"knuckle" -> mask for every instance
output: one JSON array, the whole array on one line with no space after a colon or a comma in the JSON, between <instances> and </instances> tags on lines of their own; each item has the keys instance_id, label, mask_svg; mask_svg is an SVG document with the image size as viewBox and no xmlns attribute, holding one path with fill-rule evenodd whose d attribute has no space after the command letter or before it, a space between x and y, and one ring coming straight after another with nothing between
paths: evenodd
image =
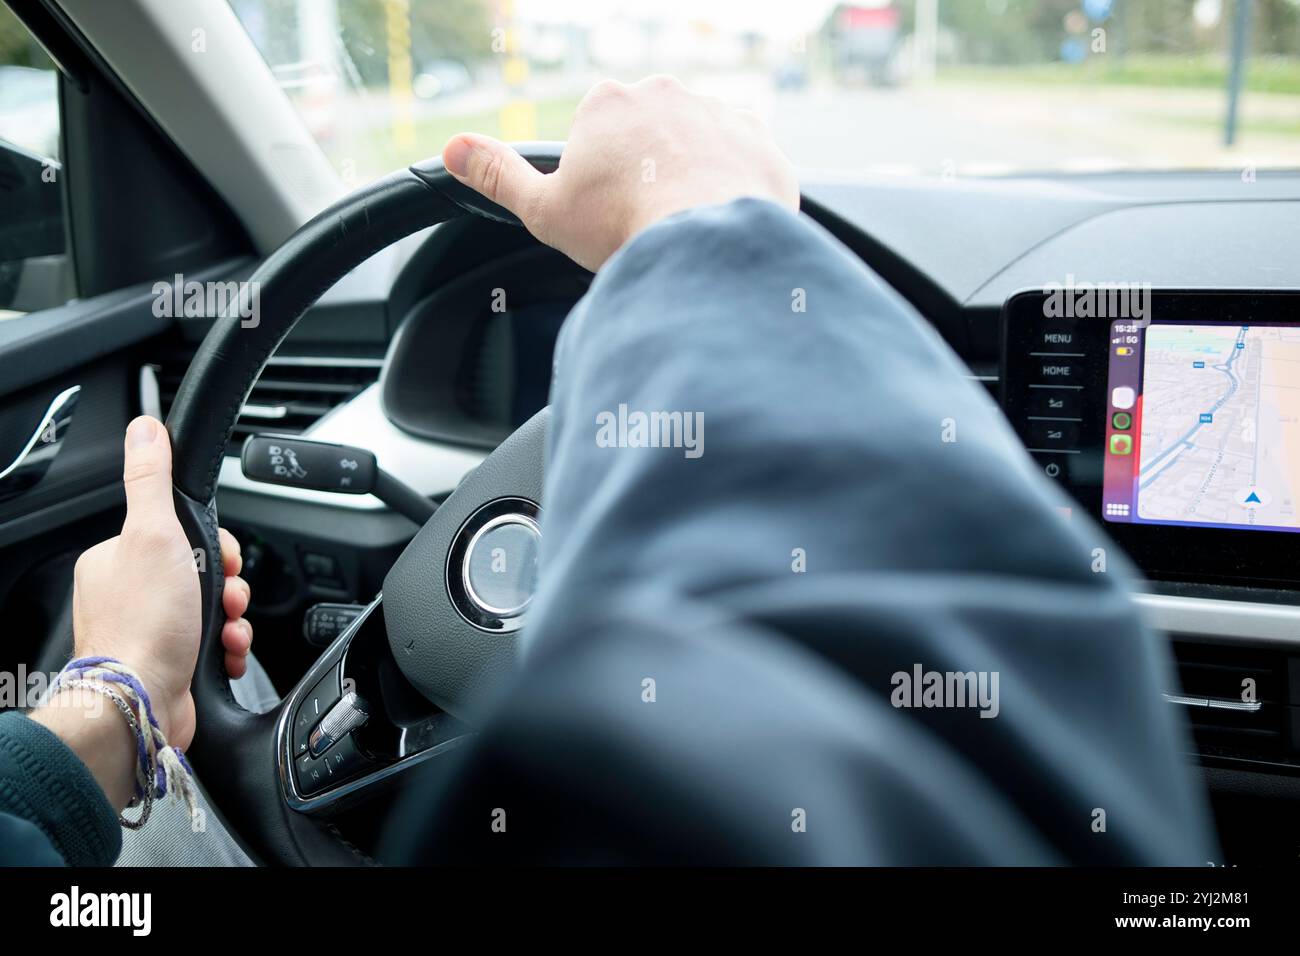
<instances>
[{"instance_id":1,"label":"knuckle","mask_svg":"<svg viewBox=\"0 0 1300 956\"><path fill-rule=\"evenodd\" d=\"M546 220L547 210L546 190L538 188L530 191L524 202L523 207L520 211L520 218L528 229L540 239L547 230Z\"/></svg>"},{"instance_id":2,"label":"knuckle","mask_svg":"<svg viewBox=\"0 0 1300 956\"><path fill-rule=\"evenodd\" d=\"M666 73L660 73L652 75L645 80L646 85L653 88L663 90L681 89L684 88L680 80L674 75Z\"/></svg>"},{"instance_id":3,"label":"knuckle","mask_svg":"<svg viewBox=\"0 0 1300 956\"><path fill-rule=\"evenodd\" d=\"M487 157L481 173L481 190L489 199L496 200L499 195L503 166L502 158L498 153L494 152Z\"/></svg>"},{"instance_id":4,"label":"knuckle","mask_svg":"<svg viewBox=\"0 0 1300 956\"><path fill-rule=\"evenodd\" d=\"M123 480L124 484L129 485L155 478L161 472L157 462L147 458L141 458L129 461L124 465Z\"/></svg>"},{"instance_id":5,"label":"knuckle","mask_svg":"<svg viewBox=\"0 0 1300 956\"><path fill-rule=\"evenodd\" d=\"M603 79L594 85L584 98L579 108L594 105L613 98L618 98L626 94L628 88L620 82L612 79Z\"/></svg>"},{"instance_id":6,"label":"knuckle","mask_svg":"<svg viewBox=\"0 0 1300 956\"><path fill-rule=\"evenodd\" d=\"M74 567L74 582L80 582L90 573L93 564L94 558L92 553L94 549L89 549L81 554L76 561Z\"/></svg>"},{"instance_id":7,"label":"knuckle","mask_svg":"<svg viewBox=\"0 0 1300 956\"><path fill-rule=\"evenodd\" d=\"M159 551L170 545L174 539L173 529L161 522L145 519L147 520L128 521L123 530L123 536L132 548L147 552Z\"/></svg>"},{"instance_id":8,"label":"knuckle","mask_svg":"<svg viewBox=\"0 0 1300 956\"><path fill-rule=\"evenodd\" d=\"M99 543L83 551L78 557L74 567L74 581L93 574L98 566L104 563L114 544L119 538L115 537Z\"/></svg>"}]
</instances>

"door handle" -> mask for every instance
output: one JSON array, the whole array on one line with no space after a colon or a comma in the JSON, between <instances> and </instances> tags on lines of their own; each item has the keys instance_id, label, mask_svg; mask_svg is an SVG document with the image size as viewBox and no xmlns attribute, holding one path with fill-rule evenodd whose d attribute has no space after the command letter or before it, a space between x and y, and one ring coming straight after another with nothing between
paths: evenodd
<instances>
[{"instance_id":1,"label":"door handle","mask_svg":"<svg viewBox=\"0 0 1300 956\"><path fill-rule=\"evenodd\" d=\"M29 440L11 463L0 474L0 501L6 500L24 492L42 478L60 449L79 398L81 386L72 386L59 394L51 403Z\"/></svg>"}]
</instances>

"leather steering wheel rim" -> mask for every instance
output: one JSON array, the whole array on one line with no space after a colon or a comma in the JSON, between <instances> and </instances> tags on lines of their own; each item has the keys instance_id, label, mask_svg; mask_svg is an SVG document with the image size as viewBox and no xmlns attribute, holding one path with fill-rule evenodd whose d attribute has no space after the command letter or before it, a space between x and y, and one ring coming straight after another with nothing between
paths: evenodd
<instances>
[{"instance_id":1,"label":"leather steering wheel rim","mask_svg":"<svg viewBox=\"0 0 1300 956\"><path fill-rule=\"evenodd\" d=\"M437 157L392 174L343 198L300 228L263 262L242 290L240 309L216 320L197 351L173 401L166 423L173 447L173 485L177 514L193 548L199 552L203 616L199 657L191 686L198 723L189 754L216 808L253 854L272 861L321 865L366 862L365 857L324 826L287 808L275 785L275 726L279 710L261 716L248 712L235 701L224 666L221 630L225 617L221 602L223 584L215 495L222 460L240 410L267 361L309 307L337 281L376 252L424 228L469 214L519 226L517 217L454 179ZM553 172L559 165L563 143L518 143L514 148L541 172ZM241 322L252 287L258 290L257 323ZM268 781L265 788L250 788L250 777Z\"/></svg>"}]
</instances>

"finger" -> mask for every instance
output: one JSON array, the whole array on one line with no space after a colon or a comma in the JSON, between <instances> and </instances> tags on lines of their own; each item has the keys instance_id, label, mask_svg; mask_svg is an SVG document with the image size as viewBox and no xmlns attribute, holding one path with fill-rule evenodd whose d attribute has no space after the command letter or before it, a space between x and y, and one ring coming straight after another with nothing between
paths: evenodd
<instances>
[{"instance_id":1,"label":"finger","mask_svg":"<svg viewBox=\"0 0 1300 956\"><path fill-rule=\"evenodd\" d=\"M253 636L252 625L246 620L241 618L227 621L223 626L221 635L223 647L228 655L245 656L250 652Z\"/></svg>"},{"instance_id":2,"label":"finger","mask_svg":"<svg viewBox=\"0 0 1300 956\"><path fill-rule=\"evenodd\" d=\"M172 454L168 434L160 422L150 416L139 416L130 423L125 437L123 478L127 503L127 515L125 527L139 529L169 527L175 524L176 518L172 495Z\"/></svg>"},{"instance_id":3,"label":"finger","mask_svg":"<svg viewBox=\"0 0 1300 956\"><path fill-rule=\"evenodd\" d=\"M227 617L232 620L239 619L246 612L251 601L251 588L241 577L233 576L225 579L222 598L223 609Z\"/></svg>"},{"instance_id":4,"label":"finger","mask_svg":"<svg viewBox=\"0 0 1300 956\"><path fill-rule=\"evenodd\" d=\"M227 672L231 678L239 679L248 671L246 659L251 649L252 637L251 624L244 619L226 621L222 631L222 643L225 651L224 660Z\"/></svg>"},{"instance_id":5,"label":"finger","mask_svg":"<svg viewBox=\"0 0 1300 956\"><path fill-rule=\"evenodd\" d=\"M633 85L637 88L654 88L686 91L686 87L676 75L665 73L657 73L642 78Z\"/></svg>"},{"instance_id":6,"label":"finger","mask_svg":"<svg viewBox=\"0 0 1300 956\"><path fill-rule=\"evenodd\" d=\"M223 569L225 577L230 577L238 575L242 569L242 559L241 548L236 538L230 532L223 528L219 528L220 547L223 563Z\"/></svg>"},{"instance_id":7,"label":"finger","mask_svg":"<svg viewBox=\"0 0 1300 956\"><path fill-rule=\"evenodd\" d=\"M475 134L456 134L447 144L443 152L444 165L456 178L516 215L530 231L534 231L540 212L540 200L547 183L547 177L535 168L510 146L492 138Z\"/></svg>"},{"instance_id":8,"label":"finger","mask_svg":"<svg viewBox=\"0 0 1300 956\"><path fill-rule=\"evenodd\" d=\"M227 653L225 656L225 664L228 675L233 679L238 679L243 677L247 671L246 656Z\"/></svg>"}]
</instances>

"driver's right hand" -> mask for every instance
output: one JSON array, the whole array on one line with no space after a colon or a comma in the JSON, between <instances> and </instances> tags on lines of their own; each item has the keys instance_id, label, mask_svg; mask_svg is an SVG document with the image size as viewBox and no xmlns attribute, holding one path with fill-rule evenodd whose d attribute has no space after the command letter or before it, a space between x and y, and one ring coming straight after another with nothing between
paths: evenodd
<instances>
[{"instance_id":1,"label":"driver's right hand","mask_svg":"<svg viewBox=\"0 0 1300 956\"><path fill-rule=\"evenodd\" d=\"M691 92L672 76L654 76L631 85L606 80L595 86L578 105L559 170L544 176L506 144L478 134L458 134L449 141L443 153L445 168L463 182L515 214L532 234L594 272L635 234L669 215L698 206L723 203L742 197L764 198L797 211L800 191L792 165L776 145L764 122L755 113L730 108L720 100Z\"/></svg>"}]
</instances>

